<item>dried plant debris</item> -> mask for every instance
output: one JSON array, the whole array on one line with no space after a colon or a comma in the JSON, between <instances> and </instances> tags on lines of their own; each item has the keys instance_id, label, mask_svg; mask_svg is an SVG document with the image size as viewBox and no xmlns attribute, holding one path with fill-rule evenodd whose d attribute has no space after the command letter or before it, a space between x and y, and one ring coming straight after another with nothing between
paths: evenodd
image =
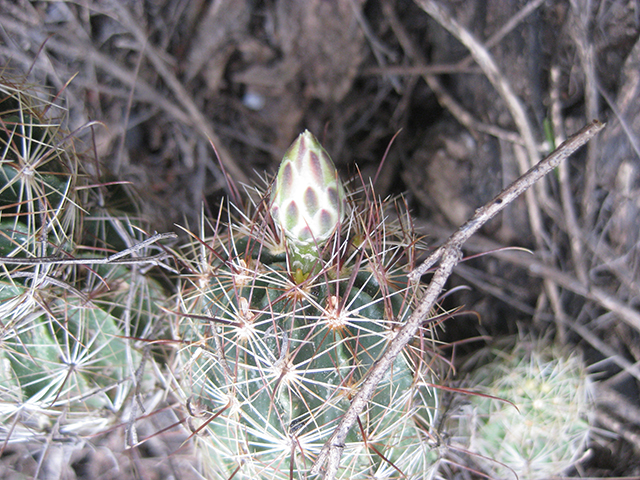
<instances>
[{"instance_id":1,"label":"dried plant debris","mask_svg":"<svg viewBox=\"0 0 640 480\"><path fill-rule=\"evenodd\" d=\"M446 2L442 0L237 1L213 0L200 2L88 0L84 2L0 0L0 60L6 109L23 115L0 125L3 153L0 248L4 256L25 257L63 252L77 257L79 241L93 254L118 252L148 237L143 232L174 230L177 223L211 236L217 223L201 224L202 215L216 219L223 197L240 200L241 185L272 178L288 144L305 128L315 132L345 179L352 175L358 184L373 182L382 198L403 192L422 234L436 247L475 210L570 135L595 118L608 123L607 130L466 243L466 255L493 253L460 266L452 285L472 285L470 294L452 293L444 302L482 312L482 323L454 319L447 324L447 338L473 350L468 336L516 332L516 322L502 313L512 311L536 331L554 334L559 343L583 348L588 362L608 365L601 379L622 392L616 399L619 407L638 407L640 340L638 241L640 165L638 70L640 28L636 2L538 0ZM53 321L87 296L99 303L96 310L76 317L102 325L103 334L118 324L115 304L125 301L127 284L156 297L171 281L151 282L145 271L130 277L130 266L95 266L113 292L79 266L47 266L39 278L31 265L4 265L4 272L23 275L7 288L17 289L4 302L30 297L39 314L15 326L14 344L3 344L17 359L19 342L36 338L48 345L39 361L64 342L91 356L93 351L73 329L59 330ZM608 423L625 440L607 445L614 452L640 451L636 425L615 420ZM162 314L145 301L134 310L136 335L146 339L153 332L148 320ZM39 85L46 89L15 110L10 86ZM116 363L123 364L119 349L130 341L97 335ZM586 473L613 474L597 457L582 465ZM615 475L633 475L633 461L621 454ZM147 357L138 343L125 360L128 368ZM534 254L502 250L510 246L528 247ZM124 381L112 392L133 392ZM35 281L47 282L45 290L34 293ZM86 381L86 370L76 374L77 386ZM13 395L23 395L23 388L11 383ZM47 383L35 376L32 389ZM42 396L60 402L52 390ZM149 245L149 257L160 253Z\"/></svg>"}]
</instances>

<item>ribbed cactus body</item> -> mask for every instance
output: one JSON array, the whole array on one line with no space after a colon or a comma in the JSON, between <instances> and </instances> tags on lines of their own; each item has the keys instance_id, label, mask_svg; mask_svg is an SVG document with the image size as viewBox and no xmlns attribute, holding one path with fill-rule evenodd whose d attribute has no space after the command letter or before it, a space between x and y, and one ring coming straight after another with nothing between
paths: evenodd
<instances>
[{"instance_id":1,"label":"ribbed cactus body","mask_svg":"<svg viewBox=\"0 0 640 480\"><path fill-rule=\"evenodd\" d=\"M486 396L469 396L468 400L450 420L448 429L452 436L473 454L473 458L489 476L502 479L543 480L559 475L577 462L586 450L592 429L590 425L594 411L593 386L580 357L575 353L570 355L542 341L529 341L511 338L499 344L481 351L471 360L476 368L471 373L467 384Z\"/></svg>"},{"instance_id":2,"label":"ribbed cactus body","mask_svg":"<svg viewBox=\"0 0 640 480\"><path fill-rule=\"evenodd\" d=\"M51 106L39 99L35 92L18 85L14 85L0 78L0 208L4 223L22 224L28 227L30 235L30 243L37 242L36 237L50 236L56 240L58 245L67 240L80 213L77 184L82 179L78 172L78 163L71 142L65 141L60 122L46 118L42 112Z\"/></svg>"},{"instance_id":3,"label":"ribbed cactus body","mask_svg":"<svg viewBox=\"0 0 640 480\"><path fill-rule=\"evenodd\" d=\"M121 413L136 383L147 378L138 371L144 357L133 339L147 334L158 309L155 301L160 299L162 290L156 282L142 275L133 267L121 265L59 265L50 258L104 257L105 241L85 231L100 232L96 224L108 224L104 214L95 220L88 211L88 177L80 173L81 161L60 122L49 118L42 112L55 109L26 87L0 80L0 255L7 258L0 263L0 443L72 440L78 435L96 434L121 421ZM31 264L15 263L13 259L31 260Z\"/></svg>"},{"instance_id":4,"label":"ribbed cactus body","mask_svg":"<svg viewBox=\"0 0 640 480\"><path fill-rule=\"evenodd\" d=\"M129 365L140 363L140 353L129 350L125 340L121 338L122 330L120 321L101 308L84 304L84 300L54 288L48 289L46 295L36 293L34 299L27 299L35 293L23 287L13 287L3 284L0 288L0 308L4 316L2 359L2 413L3 437L15 441L39 437L57 421L61 435L95 433L107 427L121 407L131 388ZM14 304L20 308L14 320L6 310ZM22 427L33 430L19 434ZM38 418L38 425L33 425L33 418Z\"/></svg>"},{"instance_id":5,"label":"ribbed cactus body","mask_svg":"<svg viewBox=\"0 0 640 480\"><path fill-rule=\"evenodd\" d=\"M281 242L268 214L261 211L224 231L221 227L214 237L199 245L191 264L193 275L178 299L183 314L177 330L183 343L176 367L191 416L191 425L213 478L306 478L312 462L338 423L366 375L411 312L422 289L409 283L402 263L413 258L416 241L408 224L385 219L384 205L370 199L350 204L350 216L340 230L343 236L326 236L327 243L317 244L314 272L301 277L292 272ZM425 478L434 468L437 455L430 451L429 431L437 403L437 392L429 386L433 383L430 348L434 348L430 330L425 330L422 344L400 356L379 385L365 412L346 440L340 478Z\"/></svg>"}]
</instances>

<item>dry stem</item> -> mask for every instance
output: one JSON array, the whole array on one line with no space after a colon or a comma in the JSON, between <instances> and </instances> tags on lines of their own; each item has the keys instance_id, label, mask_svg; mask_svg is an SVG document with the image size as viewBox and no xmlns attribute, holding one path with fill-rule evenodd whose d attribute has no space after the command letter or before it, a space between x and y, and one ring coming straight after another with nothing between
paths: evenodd
<instances>
[{"instance_id":1,"label":"dry stem","mask_svg":"<svg viewBox=\"0 0 640 480\"><path fill-rule=\"evenodd\" d=\"M126 249L106 257L84 258L62 257L58 255L42 257L28 258L21 258L0 256L0 264L29 265L96 265L103 264L138 265L151 263L152 264L159 264L160 261L170 255L164 252L156 255L140 257L124 258L124 257L135 254L142 249L152 244L164 239L173 239L177 238L176 233L167 233L155 234L149 238L133 245Z\"/></svg>"},{"instance_id":2,"label":"dry stem","mask_svg":"<svg viewBox=\"0 0 640 480\"><path fill-rule=\"evenodd\" d=\"M320 473L326 463L324 474L325 480L333 480L338 469L347 434L370 399L378 383L393 363L396 357L414 336L431 312L448 278L461 257L461 248L465 241L475 233L487 222L543 177L555 168L565 159L595 136L605 125L595 120L568 139L548 156L514 182L488 203L477 210L474 216L461 227L419 267L410 274L411 280L416 281L440 260L440 264L435 272L418 306L405 325L398 333L376 365L372 368L362 386L352 401L351 405L318 456L311 471L314 475Z\"/></svg>"}]
</instances>

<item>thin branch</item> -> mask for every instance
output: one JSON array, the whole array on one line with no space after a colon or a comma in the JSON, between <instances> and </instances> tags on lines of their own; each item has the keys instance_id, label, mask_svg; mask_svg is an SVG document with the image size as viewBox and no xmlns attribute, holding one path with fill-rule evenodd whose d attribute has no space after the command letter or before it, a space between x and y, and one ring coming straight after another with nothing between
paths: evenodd
<instances>
[{"instance_id":1,"label":"thin branch","mask_svg":"<svg viewBox=\"0 0 640 480\"><path fill-rule=\"evenodd\" d=\"M435 74L436 72L431 73L426 71L420 72L424 80L435 95L439 103L446 109L463 125L470 131L477 130L515 144L523 143L521 137L515 133L500 128L480 121L474 118L472 114L468 111L450 94L449 94ZM390 3L383 3L383 8L384 14L407 57L419 68L430 68L425 57L421 52L414 44Z\"/></svg>"},{"instance_id":2,"label":"thin branch","mask_svg":"<svg viewBox=\"0 0 640 480\"><path fill-rule=\"evenodd\" d=\"M437 2L433 0L415 0L416 4L421 8L466 47L489 81L503 100L521 136L526 154L519 145L514 145L514 153L521 174L539 161L540 157L532 128L523 104L516 94L508 81L502 73L486 47L458 22ZM545 230L543 221L538 202L537 197L547 198L544 188L540 187L536 192L533 188L525 193L525 200L530 225L537 247L541 249L552 242ZM545 281L545 289L554 288L551 284Z\"/></svg>"},{"instance_id":3,"label":"thin branch","mask_svg":"<svg viewBox=\"0 0 640 480\"><path fill-rule=\"evenodd\" d=\"M449 249L443 255L441 265L434 275L420 303L406 323L371 370L363 384L353 399L349 408L318 456L311 470L311 474L319 474L326 461L325 479L333 480L337 471L344 446L344 442L349 431L372 396L377 385L398 355L415 335L425 320L429 315L454 267L461 258L460 249Z\"/></svg>"},{"instance_id":4,"label":"thin branch","mask_svg":"<svg viewBox=\"0 0 640 480\"><path fill-rule=\"evenodd\" d=\"M567 140L550 155L535 166L508 187L490 202L476 211L475 215L456 232L419 267L410 274L410 280L415 281L440 259L440 264L433 276L419 304L403 327L389 345L383 355L369 372L368 376L353 399L349 408L319 454L311 470L311 474L320 474L323 470L325 480L333 480L338 470L346 436L371 398L379 382L393 363L395 359L414 336L431 312L448 278L461 257L461 248L464 242L489 220L545 175L599 132L605 126L596 119Z\"/></svg>"},{"instance_id":5,"label":"thin branch","mask_svg":"<svg viewBox=\"0 0 640 480\"><path fill-rule=\"evenodd\" d=\"M416 281L432 267L438 261L445 251L455 245L461 245L489 220L513 201L531 186L559 165L563 161L597 134L606 125L595 119L575 134L571 136L549 155L506 188L490 202L477 210L473 217L462 226L440 247L427 258L424 263L410 274L411 280Z\"/></svg>"},{"instance_id":6,"label":"thin branch","mask_svg":"<svg viewBox=\"0 0 640 480\"><path fill-rule=\"evenodd\" d=\"M501 28L490 36L484 44L486 49L491 49L523 22L527 16L528 16L541 6L544 2L544 0L533 0L525 5L514 15L508 20L505 23ZM473 57L468 57L457 63L461 67L471 65L473 61Z\"/></svg>"},{"instance_id":7,"label":"thin branch","mask_svg":"<svg viewBox=\"0 0 640 480\"><path fill-rule=\"evenodd\" d=\"M573 40L584 75L585 106L587 118L598 118L600 112L598 86L596 67L596 50L588 32L591 28L592 18L590 9L584 7L583 2L570 1L571 8L569 15L570 34ZM596 215L594 197L597 184L596 161L598 157L594 149L597 145L589 147L587 157L582 198L582 204L584 225L588 228L592 225Z\"/></svg>"},{"instance_id":8,"label":"thin branch","mask_svg":"<svg viewBox=\"0 0 640 480\"><path fill-rule=\"evenodd\" d=\"M27 265L99 265L103 264L138 265L148 263L156 264L161 260L167 257L169 254L165 252L150 256L127 258L123 258L134 254L146 247L161 240L178 238L174 232L157 234L126 249L106 257L77 258L73 257L65 258L58 255L42 257L28 258L19 258L0 256L0 264Z\"/></svg>"},{"instance_id":9,"label":"thin branch","mask_svg":"<svg viewBox=\"0 0 640 480\"><path fill-rule=\"evenodd\" d=\"M540 263L531 263L529 270L530 273L541 278L548 278L564 288L585 298L596 302L601 306L617 315L621 320L640 332L640 312L600 288L583 284L574 277Z\"/></svg>"},{"instance_id":10,"label":"thin branch","mask_svg":"<svg viewBox=\"0 0 640 480\"><path fill-rule=\"evenodd\" d=\"M476 241L466 243L468 252L475 253L488 253L492 256L526 269L528 273L542 279L548 279L564 289L595 303L603 308L612 312L629 325L640 330L640 312L613 295L600 288L580 282L576 277L557 268L549 265L528 253L526 254L521 251L505 250L504 245L482 238L475 237ZM443 237L447 234L443 231L438 232L440 227L436 224L417 221L419 231L429 232L433 235ZM589 342L593 344L591 340L583 335L583 331L576 330L576 322L572 321L564 325L568 325ZM486 284L481 287L496 297L495 292L490 292ZM603 350L604 355L610 356ZM461 273L464 275L464 268ZM460 268L460 264L456 269Z\"/></svg>"},{"instance_id":11,"label":"thin branch","mask_svg":"<svg viewBox=\"0 0 640 480\"><path fill-rule=\"evenodd\" d=\"M212 143L216 145L220 158L232 178L241 183L248 183L248 176L240 167L231 154L226 148L203 113L185 87L167 65L165 60L157 49L147 41L147 36L133 17L129 9L116 1L115 5L118 18L135 37L139 44L145 56L151 63L175 96L179 103L192 120L191 124Z\"/></svg>"},{"instance_id":12,"label":"thin branch","mask_svg":"<svg viewBox=\"0 0 640 480\"><path fill-rule=\"evenodd\" d=\"M535 163L539 157L532 129L524 107L505 78L500 71L487 49L436 2L432 0L414 0L422 9L461 42L468 50L485 75L506 103L526 147L531 165Z\"/></svg>"}]
</instances>

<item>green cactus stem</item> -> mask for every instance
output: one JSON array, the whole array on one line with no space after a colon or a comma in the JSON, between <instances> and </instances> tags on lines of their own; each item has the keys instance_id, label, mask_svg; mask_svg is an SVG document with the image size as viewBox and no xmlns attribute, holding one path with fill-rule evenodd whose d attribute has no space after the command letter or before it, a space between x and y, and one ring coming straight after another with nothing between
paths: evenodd
<instances>
[{"instance_id":1,"label":"green cactus stem","mask_svg":"<svg viewBox=\"0 0 640 480\"><path fill-rule=\"evenodd\" d=\"M51 257L80 259L84 256L99 256L105 252L105 239L96 238L95 232L105 232L106 215L91 217L88 198L96 192L89 188L89 176L81 171L83 160L74 150L73 138L64 131L64 111L42 99L47 97L26 85L11 83L0 76L0 256L7 257L2 262L0 275L0 445L26 441L33 445L60 441L66 445L81 441L79 435L96 435L122 421L122 415L135 390L142 395L147 392L141 383L150 379L139 368L143 360L142 348L133 340L147 335L158 314L158 301L166 294L158 284L130 265L59 265ZM31 263L13 262L15 257ZM59 119L52 115L61 111ZM121 238L127 233L123 226Z\"/></svg>"},{"instance_id":2,"label":"green cactus stem","mask_svg":"<svg viewBox=\"0 0 640 480\"><path fill-rule=\"evenodd\" d=\"M472 457L489 476L502 479L540 480L559 475L578 461L586 449L591 431L590 421L594 410L593 387L582 360L577 354L567 355L558 349L543 342L512 338L478 353L472 360L478 367L471 373L467 383L473 390L507 401L502 401L482 396L468 396L468 401L450 421L449 431L457 441L476 456Z\"/></svg>"},{"instance_id":3,"label":"green cactus stem","mask_svg":"<svg viewBox=\"0 0 640 480\"><path fill-rule=\"evenodd\" d=\"M391 221L387 209L403 212L401 202L379 202L371 190L358 197L346 193L328 156L309 132L304 132L286 154L271 195L273 207L269 213L260 208L242 213L241 221L217 228L212 238L198 240L180 255L190 267L176 301L175 333L180 345L172 369L185 404L196 445L205 463L206 478L263 479L308 478L312 462L340 420L364 378L411 313L423 289L409 281L407 275L419 246L406 213ZM438 454L433 445L439 394L435 387L438 354L433 332L426 327L381 381L369 405L347 438L339 477L346 479L385 478L427 478L437 470ZM297 207L298 215L286 215L292 204ZM282 232L286 238L286 255L281 245Z\"/></svg>"},{"instance_id":4,"label":"green cactus stem","mask_svg":"<svg viewBox=\"0 0 640 480\"><path fill-rule=\"evenodd\" d=\"M79 173L79 164L72 145L64 139L61 122L44 116L45 109L55 111L55 107L40 99L34 89L15 84L0 76L0 217L5 228L11 225L17 230L24 230L28 233L20 243L13 241L14 255L24 256L30 253L37 255L46 255L52 253L44 239L48 238L53 245L62 246L69 242L76 233L77 220L81 213L77 184L83 178Z\"/></svg>"}]
</instances>

